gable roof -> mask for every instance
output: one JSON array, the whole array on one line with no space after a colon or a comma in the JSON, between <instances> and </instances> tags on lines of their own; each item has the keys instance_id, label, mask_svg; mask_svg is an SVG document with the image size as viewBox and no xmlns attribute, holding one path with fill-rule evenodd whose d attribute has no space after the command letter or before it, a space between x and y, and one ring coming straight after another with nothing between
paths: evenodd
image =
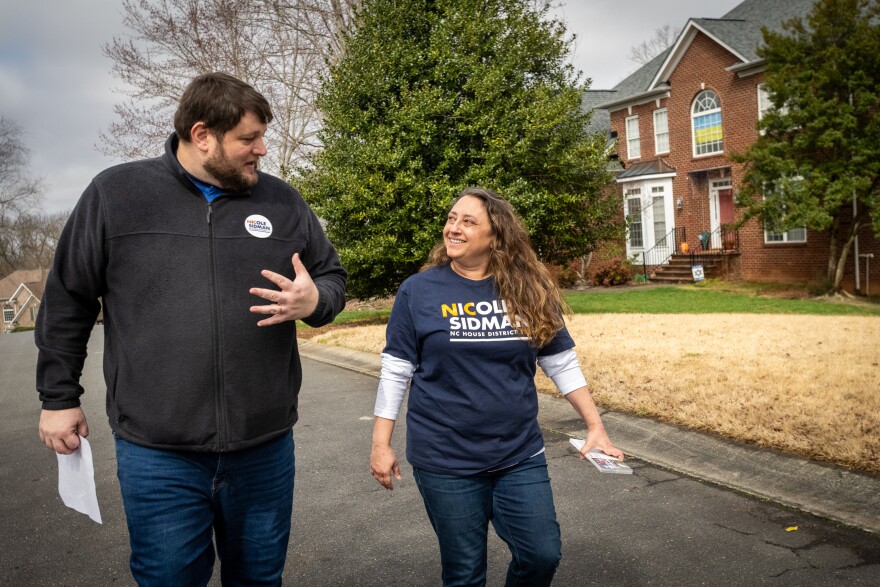
<instances>
[{"instance_id":1,"label":"gable roof","mask_svg":"<svg viewBox=\"0 0 880 587\"><path fill-rule=\"evenodd\" d=\"M660 96L669 89L667 80L698 33L704 34L726 49L739 61L730 70L745 70L751 67L758 67L764 62L757 55L757 50L763 42L762 26L775 31L782 30L782 23L796 17L805 17L814 5L814 0L745 0L721 18L690 18L673 45L612 88L613 98L594 107L601 109L614 109L630 104L642 103Z\"/></svg>"},{"instance_id":2,"label":"gable roof","mask_svg":"<svg viewBox=\"0 0 880 587\"><path fill-rule=\"evenodd\" d=\"M25 285L30 292L40 299L44 290L46 279L48 274L48 270L33 269L34 270L18 270L0 279L0 300L7 300L15 295L21 285Z\"/></svg>"},{"instance_id":3,"label":"gable roof","mask_svg":"<svg viewBox=\"0 0 880 587\"><path fill-rule=\"evenodd\" d=\"M631 74L615 86L614 91L618 96L627 96L644 92L651 88L651 83L659 70L666 61L672 49L673 48L669 47L640 68Z\"/></svg>"}]
</instances>

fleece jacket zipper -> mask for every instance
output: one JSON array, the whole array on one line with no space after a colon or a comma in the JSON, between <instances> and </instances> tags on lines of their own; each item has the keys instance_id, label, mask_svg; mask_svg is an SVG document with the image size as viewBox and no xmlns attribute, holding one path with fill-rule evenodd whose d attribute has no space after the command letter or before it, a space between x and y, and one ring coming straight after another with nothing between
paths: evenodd
<instances>
[{"instance_id":1,"label":"fleece jacket zipper","mask_svg":"<svg viewBox=\"0 0 880 587\"><path fill-rule=\"evenodd\" d=\"M216 259L214 227L212 220L213 209L212 202L207 203L207 220L209 232L209 268L212 315L212 347L214 355L214 369L215 397L217 409L218 451L224 453L227 449L227 423L226 419L227 411L224 392L223 368L220 330L221 322L219 296L216 271Z\"/></svg>"}]
</instances>

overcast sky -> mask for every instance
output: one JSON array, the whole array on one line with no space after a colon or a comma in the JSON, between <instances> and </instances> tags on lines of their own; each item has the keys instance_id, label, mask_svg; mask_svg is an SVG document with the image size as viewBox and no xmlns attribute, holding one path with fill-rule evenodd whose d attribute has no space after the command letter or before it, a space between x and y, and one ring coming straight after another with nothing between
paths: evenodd
<instances>
[{"instance_id":1,"label":"overcast sky","mask_svg":"<svg viewBox=\"0 0 880 587\"><path fill-rule=\"evenodd\" d=\"M119 85L110 74L112 63L102 55L101 46L113 38L125 36L118 0L0 0L0 114L19 123L24 128L24 142L31 151L31 173L45 180L44 209L49 212L70 209L93 176L106 167L119 162L100 153L96 148L101 130L106 129L114 119L113 105L123 98L112 90ZM689 17L719 18L742 0L664 0L637 0L611 2L602 0L563 0L555 13L566 22L569 31L577 36L573 60L576 67L593 80L593 89L609 89L638 67L627 58L632 47L651 37L656 29L667 24L681 29Z\"/></svg>"}]
</instances>

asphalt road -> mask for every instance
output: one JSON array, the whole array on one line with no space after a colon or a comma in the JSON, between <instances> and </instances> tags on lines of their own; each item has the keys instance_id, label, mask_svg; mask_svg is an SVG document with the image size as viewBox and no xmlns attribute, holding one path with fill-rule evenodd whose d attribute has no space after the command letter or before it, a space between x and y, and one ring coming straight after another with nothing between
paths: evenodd
<instances>
[{"instance_id":1,"label":"asphalt road","mask_svg":"<svg viewBox=\"0 0 880 587\"><path fill-rule=\"evenodd\" d=\"M880 536L848 527L632 459L635 475L603 475L568 452L568 436L546 432L547 455L563 537L563 558L555 584L561 587L591 585L788 585L793 586L880 585ZM305 359L305 379L300 401L301 419L295 428L297 471L292 535L284 584L306 586L439 586L439 560L436 544L409 467L403 462L403 479L392 493L384 490L369 476L368 457L376 378ZM20 586L88 586L133 585L128 572L128 539L115 473L115 455L106 421L100 360L103 331L97 328L82 380L87 390L83 405L89 420L103 526L64 506L57 494L57 459L39 442L35 428L40 410L33 387L36 354L31 334L0 335L0 455L0 584ZM490 585L502 585L508 558L505 545L492 534L490 541ZM395 449L403 457L403 420L395 434Z\"/></svg>"}]
</instances>

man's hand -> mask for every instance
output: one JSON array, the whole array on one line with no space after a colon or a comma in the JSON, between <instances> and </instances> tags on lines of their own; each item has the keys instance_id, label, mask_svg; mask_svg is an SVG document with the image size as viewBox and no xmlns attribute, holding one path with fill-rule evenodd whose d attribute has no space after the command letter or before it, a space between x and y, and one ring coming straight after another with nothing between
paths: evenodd
<instances>
[{"instance_id":1,"label":"man's hand","mask_svg":"<svg viewBox=\"0 0 880 587\"><path fill-rule=\"evenodd\" d=\"M293 281L281 275L265 269L260 273L279 287L281 291L258 288L251 288L249 292L273 303L266 305L252 306L249 310L253 313L270 315L270 317L258 322L257 326L267 326L281 323L285 321L305 318L314 313L318 303L319 293L307 270L301 261L298 253L293 255L292 260L295 276Z\"/></svg>"},{"instance_id":2,"label":"man's hand","mask_svg":"<svg viewBox=\"0 0 880 587\"><path fill-rule=\"evenodd\" d=\"M80 447L79 436L87 437L89 433L87 422L84 413L80 407L61 410L42 410L39 425L39 433L41 441L49 448L60 454L70 455Z\"/></svg>"}]
</instances>

